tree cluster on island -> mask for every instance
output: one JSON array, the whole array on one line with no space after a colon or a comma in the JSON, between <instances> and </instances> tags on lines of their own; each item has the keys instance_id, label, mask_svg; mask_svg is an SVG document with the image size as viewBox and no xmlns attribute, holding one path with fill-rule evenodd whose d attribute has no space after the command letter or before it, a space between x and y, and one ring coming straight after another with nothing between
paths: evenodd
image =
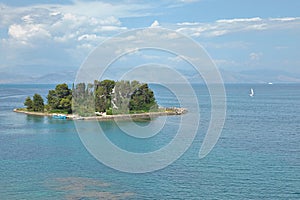
<instances>
[{"instance_id":1,"label":"tree cluster on island","mask_svg":"<svg viewBox=\"0 0 300 200\"><path fill-rule=\"evenodd\" d=\"M38 112L59 113L69 114L72 113L82 116L91 116L96 114L94 113L104 113L108 115L119 114L140 113L159 110L153 92L146 83L141 83L137 81L121 81L105 80L101 81L95 80L93 84L80 83L75 85L73 84L71 90L66 83L56 85L55 90L49 90L47 97L47 103L45 106L43 98L39 94L35 94L32 99L28 96L24 103L28 111Z\"/></svg>"},{"instance_id":2,"label":"tree cluster on island","mask_svg":"<svg viewBox=\"0 0 300 200\"><path fill-rule=\"evenodd\" d=\"M44 101L40 94L34 94L33 99L33 100L28 96L25 100L24 104L26 107L28 111L43 112L44 110Z\"/></svg>"}]
</instances>

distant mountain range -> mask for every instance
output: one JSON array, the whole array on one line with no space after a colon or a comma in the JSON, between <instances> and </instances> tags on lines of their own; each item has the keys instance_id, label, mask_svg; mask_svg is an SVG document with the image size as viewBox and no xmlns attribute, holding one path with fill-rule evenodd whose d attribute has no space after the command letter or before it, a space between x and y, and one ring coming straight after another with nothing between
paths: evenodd
<instances>
[{"instance_id":1,"label":"distant mountain range","mask_svg":"<svg viewBox=\"0 0 300 200\"><path fill-rule=\"evenodd\" d=\"M274 70L258 70L248 71L234 72L230 71L220 70L224 83L277 83L300 83L300 74L292 74L284 71ZM201 82L202 78L198 75L194 76L191 76L190 80L193 82ZM201 79L200 81L198 80Z\"/></svg>"},{"instance_id":2,"label":"distant mountain range","mask_svg":"<svg viewBox=\"0 0 300 200\"><path fill-rule=\"evenodd\" d=\"M294 74L283 71L275 70L259 70L235 72L229 71L221 70L221 74L223 79L225 83L266 83L270 82L275 83L300 83L300 74ZM17 84L24 83L28 84L31 83L37 83L44 84L49 83L54 84L63 83L67 83L69 84L74 82L76 75L77 71L64 71L66 72L50 73L39 76L22 75L9 72L4 72L0 73L0 84L9 84L13 83ZM189 78L191 82L203 82L201 77L197 73L197 75L188 74Z\"/></svg>"},{"instance_id":3,"label":"distant mountain range","mask_svg":"<svg viewBox=\"0 0 300 200\"><path fill-rule=\"evenodd\" d=\"M69 72L50 73L45 75L39 76L35 76L23 75L8 73L0 73L0 84L10 83L15 83L17 84L24 83L28 84L33 83L47 84L48 83L54 84L63 83L73 83L75 79L76 73L77 72L71 71L67 71Z\"/></svg>"},{"instance_id":4,"label":"distant mountain range","mask_svg":"<svg viewBox=\"0 0 300 200\"><path fill-rule=\"evenodd\" d=\"M250 71L233 72L225 71L221 71L221 72L224 82L229 83L270 83L268 82L277 83L300 83L300 75L298 74L293 74L288 72L277 70L254 70Z\"/></svg>"}]
</instances>

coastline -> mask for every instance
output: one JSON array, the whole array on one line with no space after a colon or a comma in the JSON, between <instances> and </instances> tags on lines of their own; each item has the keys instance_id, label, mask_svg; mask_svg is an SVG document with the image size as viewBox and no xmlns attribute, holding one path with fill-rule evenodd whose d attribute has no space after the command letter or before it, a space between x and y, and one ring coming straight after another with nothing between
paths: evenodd
<instances>
[{"instance_id":1,"label":"coastline","mask_svg":"<svg viewBox=\"0 0 300 200\"><path fill-rule=\"evenodd\" d=\"M121 120L142 119L148 119L152 117L166 116L175 115L181 115L187 113L187 109L183 108L169 108L164 111L152 112L143 113L129 114L106 115L98 116L81 117L81 116L71 114L67 114L65 115L67 119L72 120L93 120L100 121ZM29 115L40 116L52 117L54 115L58 115L55 113L51 113L35 112L17 109L12 110L15 112Z\"/></svg>"}]
</instances>

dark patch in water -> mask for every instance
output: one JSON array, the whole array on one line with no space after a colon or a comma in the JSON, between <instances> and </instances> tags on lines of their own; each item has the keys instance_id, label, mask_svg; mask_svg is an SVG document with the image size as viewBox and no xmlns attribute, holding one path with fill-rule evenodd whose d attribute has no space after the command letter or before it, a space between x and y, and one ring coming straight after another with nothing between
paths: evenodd
<instances>
[{"instance_id":1,"label":"dark patch in water","mask_svg":"<svg viewBox=\"0 0 300 200\"><path fill-rule=\"evenodd\" d=\"M57 178L47 183L48 187L49 187L54 190L63 192L65 195L64 194L64 199L70 200L91 199L110 199L114 200L123 199L127 199L130 197L134 196L134 193L128 192L121 192L117 193L108 191L111 184L109 183L102 182L98 180L90 178L76 177L66 177L64 178Z\"/></svg>"}]
</instances>

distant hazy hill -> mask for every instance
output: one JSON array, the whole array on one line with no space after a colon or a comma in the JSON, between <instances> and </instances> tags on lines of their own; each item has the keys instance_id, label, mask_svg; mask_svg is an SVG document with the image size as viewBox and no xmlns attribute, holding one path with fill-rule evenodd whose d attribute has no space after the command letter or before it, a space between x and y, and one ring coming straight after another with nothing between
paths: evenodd
<instances>
[{"instance_id":1,"label":"distant hazy hill","mask_svg":"<svg viewBox=\"0 0 300 200\"><path fill-rule=\"evenodd\" d=\"M279 83L300 83L300 75L298 74L292 74L284 71L272 70L263 70L234 72L230 71L220 70L223 80L226 83L266 83L270 82ZM190 76L190 80L193 82L203 82L202 78L197 74L193 76Z\"/></svg>"},{"instance_id":2,"label":"distant hazy hill","mask_svg":"<svg viewBox=\"0 0 300 200\"><path fill-rule=\"evenodd\" d=\"M298 74L294 74L283 71L275 70L253 70L251 71L232 72L226 71L221 71L224 82L231 83L266 83L271 82L282 83L286 83L291 82L300 83L300 75Z\"/></svg>"},{"instance_id":3,"label":"distant hazy hill","mask_svg":"<svg viewBox=\"0 0 300 200\"><path fill-rule=\"evenodd\" d=\"M62 83L73 83L75 79L76 73L77 72L70 71L70 72L52 73L48 74L38 77L32 78L32 80L30 80L34 83L51 83L55 84Z\"/></svg>"},{"instance_id":4,"label":"distant hazy hill","mask_svg":"<svg viewBox=\"0 0 300 200\"><path fill-rule=\"evenodd\" d=\"M68 72L52 73L40 76L36 76L32 77L28 75L21 75L9 72L8 73L4 72L5 73L0 73L0 83L4 84L5 83L42 83L40 84L47 83L51 83L55 84L62 83L73 83L75 78L76 72L72 71Z\"/></svg>"},{"instance_id":5,"label":"distant hazy hill","mask_svg":"<svg viewBox=\"0 0 300 200\"><path fill-rule=\"evenodd\" d=\"M5 72L1 72L0 75L0 84L11 83L21 83L29 81L30 78L28 76L22 75L18 75L10 73Z\"/></svg>"},{"instance_id":6,"label":"distant hazy hill","mask_svg":"<svg viewBox=\"0 0 300 200\"><path fill-rule=\"evenodd\" d=\"M221 74L223 79L225 83L266 83L270 82L279 83L300 83L300 74L294 74L283 71L275 70L258 70L235 72L221 70ZM73 83L77 72L75 71L64 71L66 72L50 73L45 75L37 76L23 75L17 74L10 72L4 72L0 73L0 84L9 83L50 83L54 84L63 83ZM186 74L191 82L203 82L203 81L199 74L192 74L188 73Z\"/></svg>"}]
</instances>

